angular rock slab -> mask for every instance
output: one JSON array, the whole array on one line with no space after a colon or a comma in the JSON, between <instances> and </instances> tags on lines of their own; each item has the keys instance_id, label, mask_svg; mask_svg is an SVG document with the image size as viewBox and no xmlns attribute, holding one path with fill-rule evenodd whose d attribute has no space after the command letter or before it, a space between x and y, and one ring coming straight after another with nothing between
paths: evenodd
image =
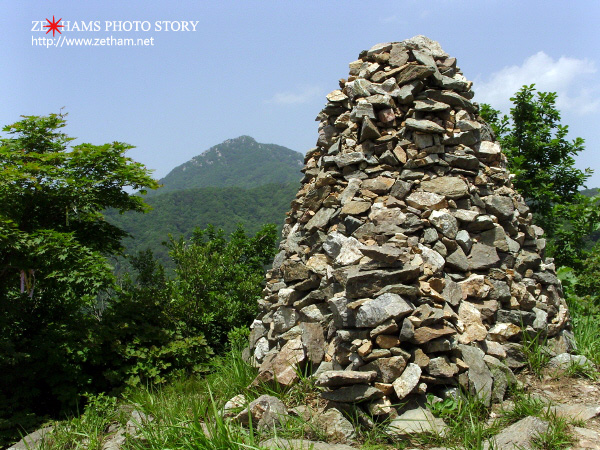
<instances>
[{"instance_id":1,"label":"angular rock slab","mask_svg":"<svg viewBox=\"0 0 600 450\"><path fill-rule=\"evenodd\" d=\"M401 400L413 391L414 388L418 385L422 372L421 368L417 364L411 363L406 368L400 377L393 381L392 385L397 396Z\"/></svg>"},{"instance_id":2,"label":"angular rock slab","mask_svg":"<svg viewBox=\"0 0 600 450\"><path fill-rule=\"evenodd\" d=\"M358 310L356 317L356 326L359 327L373 328L383 322L393 319L399 319L409 314L414 310L414 306L409 302L405 300L397 294L387 293L379 296L373 300L362 305Z\"/></svg>"},{"instance_id":3,"label":"angular rock slab","mask_svg":"<svg viewBox=\"0 0 600 450\"><path fill-rule=\"evenodd\" d=\"M302 367L306 360L306 354L302 339L298 337L287 342L282 348L273 358L266 358L259 368L259 374L256 378L253 383L274 381L283 386L291 386L298 378L298 369Z\"/></svg>"},{"instance_id":4,"label":"angular rock slab","mask_svg":"<svg viewBox=\"0 0 600 450\"><path fill-rule=\"evenodd\" d=\"M318 416L318 426L323 432L329 441L330 440L336 442L344 443L352 439L355 435L355 431L351 422L336 408L331 408Z\"/></svg>"},{"instance_id":5,"label":"angular rock slab","mask_svg":"<svg viewBox=\"0 0 600 450\"><path fill-rule=\"evenodd\" d=\"M447 430L447 426L442 419L434 417L430 411L422 407L417 407L408 410L392 421L386 429L389 434L394 437L401 438L409 437L414 434L419 433L430 433L444 436Z\"/></svg>"},{"instance_id":6,"label":"angular rock slab","mask_svg":"<svg viewBox=\"0 0 600 450\"><path fill-rule=\"evenodd\" d=\"M574 436L576 439L575 444L572 448L572 450L600 450L600 432L590 429L579 427L574 427Z\"/></svg>"},{"instance_id":7,"label":"angular rock slab","mask_svg":"<svg viewBox=\"0 0 600 450\"><path fill-rule=\"evenodd\" d=\"M493 375L484 361L484 352L478 348L462 344L458 344L458 348L461 352L463 361L468 365L469 390L471 394L476 395L489 407L491 401L493 381Z\"/></svg>"},{"instance_id":8,"label":"angular rock slab","mask_svg":"<svg viewBox=\"0 0 600 450\"><path fill-rule=\"evenodd\" d=\"M563 370L567 370L571 365L579 365L585 367L593 367L593 363L583 355L574 355L567 353L562 353L552 358L548 363L547 367L551 369Z\"/></svg>"},{"instance_id":9,"label":"angular rock slab","mask_svg":"<svg viewBox=\"0 0 600 450\"><path fill-rule=\"evenodd\" d=\"M548 422L533 416L529 416L515 423L503 430L497 435L490 439L494 449L511 450L533 450L533 439L537 436L547 431L549 426ZM490 443L484 443L484 450L490 449Z\"/></svg>"},{"instance_id":10,"label":"angular rock slab","mask_svg":"<svg viewBox=\"0 0 600 450\"><path fill-rule=\"evenodd\" d=\"M246 425L251 421L259 429L275 427L284 423L288 414L287 409L283 402L276 397L268 395L262 395L257 399L250 403L248 407L240 412L234 419Z\"/></svg>"},{"instance_id":11,"label":"angular rock slab","mask_svg":"<svg viewBox=\"0 0 600 450\"><path fill-rule=\"evenodd\" d=\"M321 393L321 396L326 399L331 401L343 403L359 403L359 402L371 400L383 397L383 392L372 386L364 384L357 384L351 386L345 387L335 390Z\"/></svg>"},{"instance_id":12,"label":"angular rock slab","mask_svg":"<svg viewBox=\"0 0 600 450\"><path fill-rule=\"evenodd\" d=\"M356 450L356 448L345 444L332 444L321 442L299 439L272 438L260 443L260 447L273 450Z\"/></svg>"},{"instance_id":13,"label":"angular rock slab","mask_svg":"<svg viewBox=\"0 0 600 450\"><path fill-rule=\"evenodd\" d=\"M17 450L38 449L43 443L45 438L51 435L54 429L51 425L47 427L41 428L25 436L21 440L14 444L10 446L7 450Z\"/></svg>"},{"instance_id":14,"label":"angular rock slab","mask_svg":"<svg viewBox=\"0 0 600 450\"><path fill-rule=\"evenodd\" d=\"M320 387L336 387L347 386L355 384L366 384L372 382L378 374L374 371L363 372L351 371L343 371L339 370L337 371L325 371L320 374L315 384Z\"/></svg>"},{"instance_id":15,"label":"angular rock slab","mask_svg":"<svg viewBox=\"0 0 600 450\"><path fill-rule=\"evenodd\" d=\"M549 408L555 413L557 417L561 417L575 421L587 421L595 417L600 416L600 405L573 404L558 404Z\"/></svg>"}]
</instances>

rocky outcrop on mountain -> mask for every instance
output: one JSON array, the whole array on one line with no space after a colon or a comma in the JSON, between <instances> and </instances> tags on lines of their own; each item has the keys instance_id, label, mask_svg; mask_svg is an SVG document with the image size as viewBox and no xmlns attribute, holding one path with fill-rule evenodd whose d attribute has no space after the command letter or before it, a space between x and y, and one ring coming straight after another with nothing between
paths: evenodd
<instances>
[{"instance_id":1,"label":"rocky outcrop on mountain","mask_svg":"<svg viewBox=\"0 0 600 450\"><path fill-rule=\"evenodd\" d=\"M552 260L545 259L543 231L532 223L532 215L522 197L513 189L503 153L490 128L478 115L478 105L472 102L472 84L462 74L454 58L445 53L438 43L420 35L402 42L378 44L350 63L349 78L340 80L340 88L327 95L328 102L317 118L320 122L317 146L306 154L302 185L288 214L280 249L268 274L260 312L252 326L249 355L260 370L256 381L274 381L287 386L296 382L300 368L314 372L325 399L338 404L359 402L372 412L374 405L396 404L428 392L444 397L461 385L488 403L502 400L513 370L523 366L523 335L546 337L559 354L571 348L569 316Z\"/></svg>"},{"instance_id":2,"label":"rocky outcrop on mountain","mask_svg":"<svg viewBox=\"0 0 600 450\"><path fill-rule=\"evenodd\" d=\"M229 139L206 150L185 163L176 167L158 182L163 185L159 191L150 191L149 195L156 195L183 190L210 187L227 187L252 188L267 184L274 184L297 183L301 176L299 171L302 166L303 154L279 145L260 143L250 136L240 136L233 139Z\"/></svg>"}]
</instances>

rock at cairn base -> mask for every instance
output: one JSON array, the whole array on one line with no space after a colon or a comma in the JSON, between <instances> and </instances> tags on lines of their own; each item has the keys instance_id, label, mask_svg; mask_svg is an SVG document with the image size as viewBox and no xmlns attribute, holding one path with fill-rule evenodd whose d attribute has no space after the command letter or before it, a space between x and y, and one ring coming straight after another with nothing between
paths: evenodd
<instances>
[{"instance_id":1,"label":"rock at cairn base","mask_svg":"<svg viewBox=\"0 0 600 450\"><path fill-rule=\"evenodd\" d=\"M546 336L558 349L569 349L571 335L568 312L552 261L544 259L543 231L532 223L532 216L522 197L513 189L504 156L489 126L478 116L478 105L472 102L471 84L438 43L419 35L403 42L378 44L350 63L349 77L327 96L328 102L317 118L320 122L317 146L306 154L303 183L289 211L278 256L267 276L267 282L250 338L250 355L260 371L257 380L274 380L287 385L295 382L298 368L318 371L318 383L327 389L322 396L333 401L369 405L408 401L417 394L440 393L457 384L488 402L501 400L513 369L523 365L521 340L524 332Z\"/></svg>"}]
</instances>

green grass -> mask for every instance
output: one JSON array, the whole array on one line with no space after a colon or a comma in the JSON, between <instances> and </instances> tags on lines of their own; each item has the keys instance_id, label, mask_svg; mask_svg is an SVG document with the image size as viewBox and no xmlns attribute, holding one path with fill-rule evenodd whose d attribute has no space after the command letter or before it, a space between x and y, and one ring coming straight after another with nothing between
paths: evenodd
<instances>
[{"instance_id":1,"label":"green grass","mask_svg":"<svg viewBox=\"0 0 600 450\"><path fill-rule=\"evenodd\" d=\"M523 323L521 327L524 331L522 337L523 350L527 364L527 366L531 372L541 379L543 370L547 365L552 356L547 347L547 339L541 331L537 333L533 333L526 331Z\"/></svg>"},{"instance_id":2,"label":"green grass","mask_svg":"<svg viewBox=\"0 0 600 450\"><path fill-rule=\"evenodd\" d=\"M419 444L445 447L454 449L465 448L476 450L482 450L486 441L499 430L495 423L488 423L489 409L479 397L462 391L456 398L449 398L435 404L430 399L428 407L436 417L442 418L449 428L444 436L432 435L420 435L415 439Z\"/></svg>"},{"instance_id":3,"label":"green grass","mask_svg":"<svg viewBox=\"0 0 600 450\"><path fill-rule=\"evenodd\" d=\"M117 428L125 426L134 408L149 418L139 425L138 435L128 437L122 450L205 449L258 449L260 442L271 437L298 438L307 436L321 441L325 438L313 421L305 421L291 414L278 430L271 429L257 430L251 426L246 427L222 417L222 409L226 401L238 394L243 393L249 402L264 394L276 395L289 407L318 401L319 395L313 380L300 373L300 381L288 390L265 384L252 388L248 387L255 377L257 371L242 360L241 350L237 349L213 360L210 374L203 378L196 377L180 378L163 387L150 387L133 389L125 393L118 405L117 399L105 396L92 397L85 410L80 416L57 424L54 432L44 445L42 450L77 449L99 450Z\"/></svg>"},{"instance_id":4,"label":"green grass","mask_svg":"<svg viewBox=\"0 0 600 450\"><path fill-rule=\"evenodd\" d=\"M543 417L549 422L548 430L534 437L533 442L536 449L541 450L559 450L571 448L573 440L569 433L569 422L565 419L552 414L547 414Z\"/></svg>"},{"instance_id":5,"label":"green grass","mask_svg":"<svg viewBox=\"0 0 600 450\"><path fill-rule=\"evenodd\" d=\"M108 429L111 423L120 423L124 425L126 421L123 410L117 409L117 398L101 395L88 397L88 404L84 410L83 414L68 421L60 423L53 431L51 440L42 442L40 450L61 449L76 449L83 448L91 450L101 450L105 433L104 430Z\"/></svg>"},{"instance_id":6,"label":"green grass","mask_svg":"<svg viewBox=\"0 0 600 450\"><path fill-rule=\"evenodd\" d=\"M595 314L586 315L582 314L576 314L572 313L573 317L575 339L577 343L578 353L583 355L593 362L596 366L600 366L600 310Z\"/></svg>"}]
</instances>

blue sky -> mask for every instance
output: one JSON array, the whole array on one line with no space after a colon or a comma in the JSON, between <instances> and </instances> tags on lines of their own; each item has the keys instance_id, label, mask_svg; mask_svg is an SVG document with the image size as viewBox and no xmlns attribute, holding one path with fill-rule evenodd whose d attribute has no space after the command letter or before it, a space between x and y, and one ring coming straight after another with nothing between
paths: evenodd
<instances>
[{"instance_id":1,"label":"blue sky","mask_svg":"<svg viewBox=\"0 0 600 450\"><path fill-rule=\"evenodd\" d=\"M246 133L261 142L280 144L305 153L317 140L317 123L313 120L325 102L325 94L338 87L337 80L348 75L348 63L356 58L360 51L380 42L399 41L421 33L440 42L445 51L456 58L467 79L474 80L475 99L508 111L508 98L523 84L536 83L541 90L557 91L564 124L570 125L571 137L581 136L586 140L586 150L577 159L578 168L592 167L596 171L588 186L600 186L600 77L600 43L597 20L600 15L600 2L583 0L571 2L510 0L436 1L410 0L346 1L185 1L47 1L2 1L4 22L0 32L3 65L0 71L0 124L13 123L20 115L47 114L65 108L69 122L66 131L80 141L100 144L117 140L137 146L129 155L154 170L157 178L215 144ZM70 22L99 21L100 31L64 31L67 38L153 38L153 47L86 46L49 48L32 44L32 38L47 37L43 31L32 31L33 23L54 16ZM152 31L106 31L105 21L149 21ZM197 31L179 32L155 30L155 21L198 21Z\"/></svg>"}]
</instances>

